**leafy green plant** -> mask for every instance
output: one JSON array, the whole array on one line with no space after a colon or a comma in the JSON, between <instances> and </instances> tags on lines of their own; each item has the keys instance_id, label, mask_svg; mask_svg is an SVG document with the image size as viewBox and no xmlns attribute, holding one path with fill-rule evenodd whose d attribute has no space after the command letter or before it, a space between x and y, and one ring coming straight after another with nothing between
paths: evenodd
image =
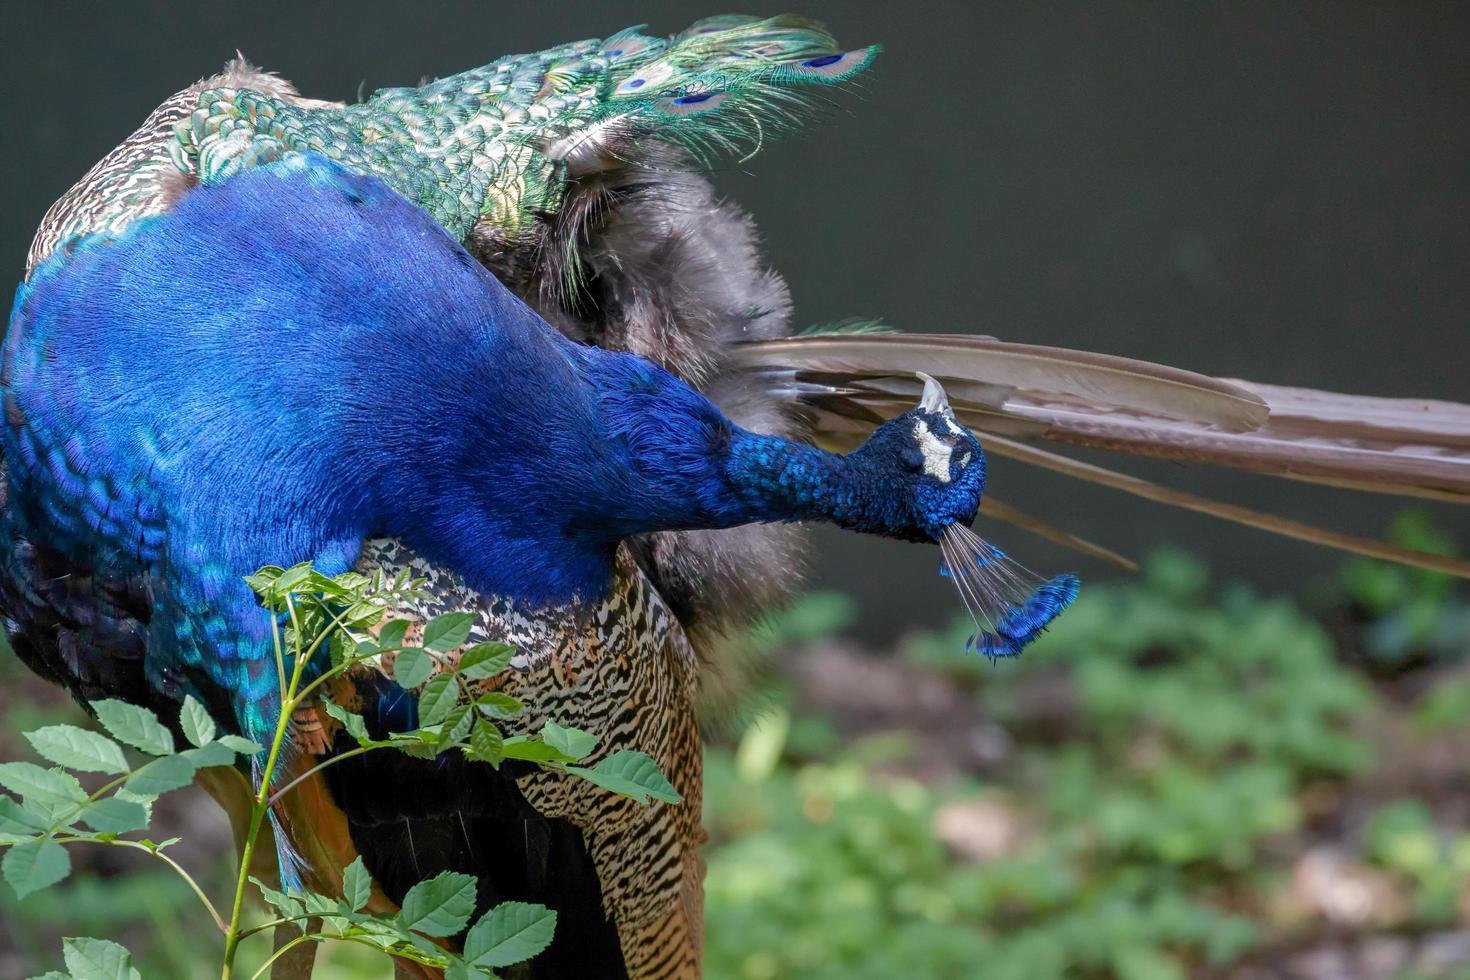
<instances>
[{"instance_id":1,"label":"leafy green plant","mask_svg":"<svg viewBox=\"0 0 1470 980\"><path fill-rule=\"evenodd\" d=\"M386 610L415 595L420 584L403 575L392 581L349 573L328 577L304 563L287 570L269 566L247 579L270 616L281 708L269 747L220 731L202 703L186 696L176 725L188 747L179 750L174 733L146 708L111 699L90 705L106 734L71 725L49 725L25 734L34 750L54 767L25 762L0 763L0 784L14 796L0 796L0 846L7 848L0 872L19 898L63 881L72 869L67 847L86 844L140 850L161 862L186 883L223 937L221 977L230 980L243 939L282 927L299 928L253 975L263 976L275 960L302 944L335 939L442 969L450 980L495 976L495 970L527 960L549 945L555 928L555 911L518 901L497 904L471 926L477 882L469 876L446 872L410 888L396 914L366 912L371 882L360 858L345 870L343 897L276 890L248 875L261 829L273 806L305 778L342 759L387 748L427 759L451 750L496 767L506 759L522 759L581 778L646 805L654 799L673 804L682 801L648 756L627 750L611 753L591 767L577 765L597 748L597 736L547 720L539 732L508 735L502 729L524 706L499 691L473 697L468 682L490 678L507 667L514 650L503 644L481 643L450 659L470 634L470 614L448 613L425 624L422 646L405 644L407 621L383 622ZM191 784L199 768L233 765L240 756L252 757L260 769L241 860L227 915L168 850L178 841L126 837L146 830L157 797ZM322 698L332 678L391 654L395 679L406 688L419 688L420 727L373 740L363 719ZM274 779L294 711L316 703L339 721L359 746L333 756L282 786ZM108 939L70 938L63 941L64 974L52 970L38 980L124 980L140 976L126 948ZM277 913L270 921L246 928L241 918L250 884ZM455 954L434 941L463 932L463 949ZM102 785L85 789L77 773Z\"/></svg>"},{"instance_id":2,"label":"leafy green plant","mask_svg":"<svg viewBox=\"0 0 1470 980\"><path fill-rule=\"evenodd\" d=\"M1345 597L1354 613L1367 623L1362 640L1366 654L1380 664L1398 664L1420 655L1437 661L1463 659L1470 654L1470 606L1458 580L1443 574L1359 557L1346 563L1337 578L1336 587L1327 591L1328 600ZM1411 509L1399 513L1390 524L1388 536L1397 545L1454 557L1458 552L1452 537L1433 522L1425 510Z\"/></svg>"},{"instance_id":3,"label":"leafy green plant","mask_svg":"<svg viewBox=\"0 0 1470 980\"><path fill-rule=\"evenodd\" d=\"M1423 921L1434 924L1449 924L1455 921L1460 891L1470 871L1470 834L1452 836L1441 831L1427 807L1418 800L1404 799L1388 802L1375 811L1366 830L1364 844L1368 859L1410 882L1417 915Z\"/></svg>"}]
</instances>

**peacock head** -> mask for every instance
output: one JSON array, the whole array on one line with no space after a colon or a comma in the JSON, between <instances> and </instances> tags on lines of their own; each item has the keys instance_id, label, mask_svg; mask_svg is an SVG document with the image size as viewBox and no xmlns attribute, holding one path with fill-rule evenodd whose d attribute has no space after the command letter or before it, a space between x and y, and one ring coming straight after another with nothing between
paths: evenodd
<instances>
[{"instance_id":1,"label":"peacock head","mask_svg":"<svg viewBox=\"0 0 1470 980\"><path fill-rule=\"evenodd\" d=\"M919 374L925 389L917 407L881 425L850 457L878 476L876 483L884 488L883 495L888 504L880 533L906 540L938 542L948 527L974 522L984 490L986 469L984 452L975 436L957 420L941 385L929 375Z\"/></svg>"},{"instance_id":2,"label":"peacock head","mask_svg":"<svg viewBox=\"0 0 1470 980\"><path fill-rule=\"evenodd\" d=\"M1080 580L1071 573L1043 579L976 534L970 527L976 517L985 486L986 460L978 439L957 419L940 384L929 375L918 374L925 387L918 407L881 425L854 454L876 467L887 466L904 490L895 496L899 513L907 515L887 532L891 536L938 542L943 556L941 573L954 583L976 627L966 647L991 658L1014 656L1037 637L1076 597Z\"/></svg>"}]
</instances>

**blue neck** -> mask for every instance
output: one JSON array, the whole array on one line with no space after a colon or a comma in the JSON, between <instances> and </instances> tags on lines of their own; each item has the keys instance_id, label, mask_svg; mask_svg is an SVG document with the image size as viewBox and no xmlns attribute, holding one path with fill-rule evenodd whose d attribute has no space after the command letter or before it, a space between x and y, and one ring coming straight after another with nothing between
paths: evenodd
<instances>
[{"instance_id":1,"label":"blue neck","mask_svg":"<svg viewBox=\"0 0 1470 980\"><path fill-rule=\"evenodd\" d=\"M410 413L398 426L375 419L370 453L357 455L357 466L376 460L366 481L382 509L367 506L374 532L399 535L426 557L455 569L473 588L545 603L600 596L610 583L614 550L624 538L653 531L723 528L754 522L823 520L859 530L883 531L898 521L884 519L890 491L859 455L843 457L779 437L752 434L734 425L700 394L643 358L575 345L544 330L528 332L524 339L550 348L506 371L506 351L500 343L461 346L452 357L422 356L422 344L405 349L417 362L393 373L416 382L394 402ZM512 332L518 311L503 309L492 336L501 339ZM439 405L439 399L470 387L480 388L479 401ZM387 430L404 434L401 447L384 440ZM496 378L499 390L487 398L488 378Z\"/></svg>"}]
</instances>

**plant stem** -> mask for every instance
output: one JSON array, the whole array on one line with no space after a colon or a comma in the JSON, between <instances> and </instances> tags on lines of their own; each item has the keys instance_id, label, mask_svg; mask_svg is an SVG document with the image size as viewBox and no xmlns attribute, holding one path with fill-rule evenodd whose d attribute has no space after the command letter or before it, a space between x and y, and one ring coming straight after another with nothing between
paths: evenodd
<instances>
[{"instance_id":1,"label":"plant stem","mask_svg":"<svg viewBox=\"0 0 1470 980\"><path fill-rule=\"evenodd\" d=\"M333 756L313 767L295 778L273 794L269 799L269 804L273 806L290 790L330 765L350 758L364 754L375 749L388 747L387 743L362 746Z\"/></svg>"},{"instance_id":2,"label":"plant stem","mask_svg":"<svg viewBox=\"0 0 1470 980\"><path fill-rule=\"evenodd\" d=\"M108 792L124 784L136 771L129 771L110 781L88 796L85 803L74 805L73 809L49 828L48 833L54 833L62 827L71 823L85 810L87 805L96 801Z\"/></svg>"},{"instance_id":3,"label":"plant stem","mask_svg":"<svg viewBox=\"0 0 1470 980\"><path fill-rule=\"evenodd\" d=\"M323 641L331 636L334 630L344 628L346 609L331 620L303 655L298 652L296 669L293 673L293 683L288 696L283 699L283 715L288 715L303 703L311 692L322 684L356 664L377 655L347 658L342 663L323 672L304 688L298 689L299 678L305 665L315 653Z\"/></svg>"},{"instance_id":4,"label":"plant stem","mask_svg":"<svg viewBox=\"0 0 1470 980\"><path fill-rule=\"evenodd\" d=\"M229 923L221 925L226 937L221 979L231 980L240 940L259 930L242 931L240 925L247 884L260 829L272 807L285 792L329 763L323 763L292 781L275 794L271 793L272 778L290 727L291 715L309 693L326 679L341 672L348 664L327 670L302 691L301 683L307 663L334 631L343 627L347 609L335 616L304 650L297 608L289 593L284 600L295 638L290 681L286 683L284 659L278 621L272 616L273 642L280 684L281 704L273 738L256 790L247 832L242 850ZM276 951L256 977L287 950L314 937L303 936ZM328 762L361 754L368 746L336 757Z\"/></svg>"},{"instance_id":5,"label":"plant stem","mask_svg":"<svg viewBox=\"0 0 1470 980\"><path fill-rule=\"evenodd\" d=\"M303 920L307 920L318 917L318 912L306 912L299 915L274 919L264 923L241 930L239 939L243 940L259 933L273 929L278 926L284 925Z\"/></svg>"},{"instance_id":6,"label":"plant stem","mask_svg":"<svg viewBox=\"0 0 1470 980\"><path fill-rule=\"evenodd\" d=\"M180 865L158 848L151 848L138 841L115 839L105 841L86 837L55 837L56 843L67 844L90 843L136 849L152 855L176 871L199 899L211 916L221 933L227 933L227 926L217 909L192 876Z\"/></svg>"},{"instance_id":7,"label":"plant stem","mask_svg":"<svg viewBox=\"0 0 1470 980\"><path fill-rule=\"evenodd\" d=\"M240 939L240 922L243 910L245 893L259 832L270 807L270 783L290 724L290 713L287 708L299 685L306 658L299 655L301 640L299 626L296 630L297 654L287 690L287 697L280 710L271 746L260 779L242 852L230 919L226 931L226 943L221 976L222 980L230 980ZM297 621L295 607L288 595L286 601L294 625Z\"/></svg>"},{"instance_id":8,"label":"plant stem","mask_svg":"<svg viewBox=\"0 0 1470 980\"><path fill-rule=\"evenodd\" d=\"M368 654L346 658L339 665L324 672L310 682L296 694L293 700L298 705L308 699L309 695L319 687L350 668L362 663L368 662L386 652L403 649L396 647L391 647Z\"/></svg>"},{"instance_id":9,"label":"plant stem","mask_svg":"<svg viewBox=\"0 0 1470 980\"><path fill-rule=\"evenodd\" d=\"M251 980L257 980L264 975L274 962L294 948L306 942L319 941L319 936L304 934L286 943L276 950L252 976Z\"/></svg>"},{"instance_id":10,"label":"plant stem","mask_svg":"<svg viewBox=\"0 0 1470 980\"><path fill-rule=\"evenodd\" d=\"M282 640L277 616L270 615L272 634L273 650L276 662L278 684L281 702L284 706L287 697L286 686L286 678Z\"/></svg>"}]
</instances>

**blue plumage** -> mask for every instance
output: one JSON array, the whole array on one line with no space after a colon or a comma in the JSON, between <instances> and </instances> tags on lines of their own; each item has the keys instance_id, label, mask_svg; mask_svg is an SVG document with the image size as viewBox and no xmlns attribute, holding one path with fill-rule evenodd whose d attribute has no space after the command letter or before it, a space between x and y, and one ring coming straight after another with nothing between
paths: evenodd
<instances>
[{"instance_id":1,"label":"blue plumage","mask_svg":"<svg viewBox=\"0 0 1470 980\"><path fill-rule=\"evenodd\" d=\"M981 631L971 637L967 644L967 649L992 658L1017 656L1025 646L1034 641L1044 630L1076 597L1080 580L1074 575L1066 574L1057 576L1043 583L1018 602L1008 605L994 626L994 633Z\"/></svg>"},{"instance_id":2,"label":"blue plumage","mask_svg":"<svg viewBox=\"0 0 1470 980\"><path fill-rule=\"evenodd\" d=\"M653 530L727 527L757 521L824 519L852 529L923 541L973 518L984 484L983 456L972 435L931 405L891 421L848 457L737 428L698 392L643 358L573 343L554 330L490 275L426 214L373 178L354 175L323 159L303 156L244 172L218 187L196 190L167 215L139 223L118 238L88 238L43 265L18 295L5 348L3 449L11 467L12 499L0 537L11 578L28 574L16 550L39 545L100 582L142 581L148 601L145 671L152 687L174 695L228 691L243 730L259 736L275 721L275 683L264 618L241 578L258 566L312 560L328 571L347 568L368 536L393 535L481 592L545 603L602 595L621 539Z\"/></svg>"},{"instance_id":3,"label":"blue plumage","mask_svg":"<svg viewBox=\"0 0 1470 980\"><path fill-rule=\"evenodd\" d=\"M945 527L938 538L945 558L941 573L953 580L978 629L966 641L966 649L992 658L1016 656L1074 601L1080 585L1077 575L1063 574L1044 581L959 522Z\"/></svg>"}]
</instances>

